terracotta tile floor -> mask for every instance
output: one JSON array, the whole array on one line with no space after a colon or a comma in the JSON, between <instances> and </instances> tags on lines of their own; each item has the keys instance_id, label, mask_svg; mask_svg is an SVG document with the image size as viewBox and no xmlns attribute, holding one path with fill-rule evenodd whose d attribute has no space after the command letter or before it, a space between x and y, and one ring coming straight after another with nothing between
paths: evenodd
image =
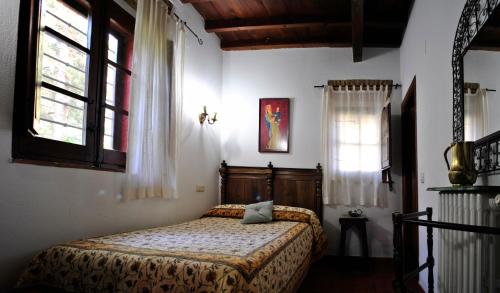
<instances>
[{"instance_id":1,"label":"terracotta tile floor","mask_svg":"<svg viewBox=\"0 0 500 293\"><path fill-rule=\"evenodd\" d=\"M363 292L378 293L393 292L392 283L394 277L392 263L392 259L372 258L367 261L362 260L361 258L351 257L344 259L337 257L327 256L318 262L313 264L301 287L298 292L303 293L311 293L328 292L341 293L345 292L354 293L365 293ZM410 292L422 292L417 285L415 281L408 285Z\"/></svg>"}]
</instances>

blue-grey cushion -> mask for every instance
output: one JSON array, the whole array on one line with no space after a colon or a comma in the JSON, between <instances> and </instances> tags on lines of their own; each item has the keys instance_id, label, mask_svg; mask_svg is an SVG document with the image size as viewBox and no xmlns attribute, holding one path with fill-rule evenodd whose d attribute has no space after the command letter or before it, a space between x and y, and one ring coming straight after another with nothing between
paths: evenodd
<instances>
[{"instance_id":1,"label":"blue-grey cushion","mask_svg":"<svg viewBox=\"0 0 500 293\"><path fill-rule=\"evenodd\" d=\"M247 205L245 207L245 211L243 219L240 223L246 224L263 223L272 221L273 201L268 201Z\"/></svg>"}]
</instances>

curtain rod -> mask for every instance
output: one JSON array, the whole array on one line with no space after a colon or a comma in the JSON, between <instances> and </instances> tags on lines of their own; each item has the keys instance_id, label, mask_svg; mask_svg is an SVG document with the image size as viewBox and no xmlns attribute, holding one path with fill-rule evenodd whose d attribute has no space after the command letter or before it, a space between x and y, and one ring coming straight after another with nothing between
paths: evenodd
<instances>
[{"instance_id":1,"label":"curtain rod","mask_svg":"<svg viewBox=\"0 0 500 293\"><path fill-rule=\"evenodd\" d=\"M187 23L187 22L182 19L175 13L172 14L179 20L179 21L183 23L188 30L194 35L197 40L199 44L199 45L203 45L203 41L190 27Z\"/></svg>"},{"instance_id":2,"label":"curtain rod","mask_svg":"<svg viewBox=\"0 0 500 293\"><path fill-rule=\"evenodd\" d=\"M199 45L203 45L204 42L203 41L191 28L187 23L186 21L181 18L180 17L179 15L174 12L173 11L174 6L173 3L168 0L163 0L163 1L169 8L169 12L173 14L180 22L184 24L187 29L194 35L197 40L199 44Z\"/></svg>"},{"instance_id":3,"label":"curtain rod","mask_svg":"<svg viewBox=\"0 0 500 293\"><path fill-rule=\"evenodd\" d=\"M392 84L394 85L390 85L395 88L396 88L396 89L401 87L401 84ZM323 88L326 86L324 85L315 85L314 88Z\"/></svg>"},{"instance_id":4,"label":"curtain rod","mask_svg":"<svg viewBox=\"0 0 500 293\"><path fill-rule=\"evenodd\" d=\"M496 89L492 89L486 88L484 90L487 92L496 92ZM473 93L477 92L477 89L475 89L470 91ZM464 91L465 93L465 90Z\"/></svg>"},{"instance_id":5,"label":"curtain rod","mask_svg":"<svg viewBox=\"0 0 500 293\"><path fill-rule=\"evenodd\" d=\"M483 90L486 90L484 91L491 92L496 92L496 89L491 89L487 88ZM401 84L393 84L392 87L396 88L396 89L401 87ZM326 86L324 85L315 85L314 88L323 88Z\"/></svg>"},{"instance_id":6,"label":"curtain rod","mask_svg":"<svg viewBox=\"0 0 500 293\"><path fill-rule=\"evenodd\" d=\"M467 90L469 90L474 93L479 89L480 89L480 85L479 83L471 82L464 82L464 91ZM484 88L485 91L490 92L496 92L496 89L494 89Z\"/></svg>"}]
</instances>

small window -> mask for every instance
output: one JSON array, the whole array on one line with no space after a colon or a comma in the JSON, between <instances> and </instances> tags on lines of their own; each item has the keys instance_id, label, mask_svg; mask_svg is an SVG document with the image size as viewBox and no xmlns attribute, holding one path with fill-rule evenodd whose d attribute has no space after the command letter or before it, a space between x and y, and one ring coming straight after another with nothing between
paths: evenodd
<instances>
[{"instance_id":1,"label":"small window","mask_svg":"<svg viewBox=\"0 0 500 293\"><path fill-rule=\"evenodd\" d=\"M133 43L134 19L115 3L110 1L58 0L21 0L18 44L12 156L17 161L50 164L54 163L65 166L119 170L125 169L127 142L128 106L131 83L131 64Z\"/></svg>"},{"instance_id":2,"label":"small window","mask_svg":"<svg viewBox=\"0 0 500 293\"><path fill-rule=\"evenodd\" d=\"M337 130L339 142L339 168L341 171L352 172L358 171L363 172L375 172L380 170L379 149L380 141L377 127L380 122L375 115L351 115L347 114L338 117L337 126Z\"/></svg>"}]
</instances>

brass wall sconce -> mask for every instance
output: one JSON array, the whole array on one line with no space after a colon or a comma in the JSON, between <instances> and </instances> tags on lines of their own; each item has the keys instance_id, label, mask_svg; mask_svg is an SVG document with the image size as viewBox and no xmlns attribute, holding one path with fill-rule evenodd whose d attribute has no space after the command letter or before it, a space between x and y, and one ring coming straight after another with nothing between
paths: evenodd
<instances>
[{"instance_id":1,"label":"brass wall sconce","mask_svg":"<svg viewBox=\"0 0 500 293\"><path fill-rule=\"evenodd\" d=\"M214 113L213 118L210 118L209 114L207 112L207 107L205 106L203 106L203 111L200 115L199 113L199 118L200 124L202 124L206 121L211 125L215 123L217 120L217 112Z\"/></svg>"}]
</instances>

